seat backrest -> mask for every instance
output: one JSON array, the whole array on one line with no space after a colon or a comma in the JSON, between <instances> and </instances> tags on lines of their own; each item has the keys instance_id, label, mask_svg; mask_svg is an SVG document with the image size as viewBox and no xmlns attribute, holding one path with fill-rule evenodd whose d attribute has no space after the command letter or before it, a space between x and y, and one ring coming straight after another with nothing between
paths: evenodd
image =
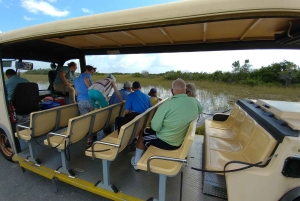
<instances>
[{"instance_id":1,"label":"seat backrest","mask_svg":"<svg viewBox=\"0 0 300 201\"><path fill-rule=\"evenodd\" d=\"M35 111L39 111L39 100L40 102L39 95L39 89L37 84L35 83L18 83L12 95L11 101L15 108L17 114L21 115L25 115L30 114L30 113Z\"/></svg>"},{"instance_id":2,"label":"seat backrest","mask_svg":"<svg viewBox=\"0 0 300 201\"><path fill-rule=\"evenodd\" d=\"M55 93L53 92L55 91L53 87L53 83L57 74L57 71L55 70L50 70L48 73L49 88L47 89L51 91L51 93Z\"/></svg>"},{"instance_id":3,"label":"seat backrest","mask_svg":"<svg viewBox=\"0 0 300 201\"><path fill-rule=\"evenodd\" d=\"M227 120L226 120L230 126L231 128L239 111L239 106L238 106L235 104L232 108L232 109Z\"/></svg>"},{"instance_id":4,"label":"seat backrest","mask_svg":"<svg viewBox=\"0 0 300 201\"><path fill-rule=\"evenodd\" d=\"M123 103L119 103L111 105L112 106L110 115L107 125L110 125L114 123L116 118L117 117L119 116L123 106Z\"/></svg>"},{"instance_id":5,"label":"seat backrest","mask_svg":"<svg viewBox=\"0 0 300 201\"><path fill-rule=\"evenodd\" d=\"M252 132L253 132L250 141L243 152L243 155L247 157L250 163L256 163L269 157L273 151L275 146L276 146L276 140L263 128L257 124L256 124Z\"/></svg>"},{"instance_id":6,"label":"seat backrest","mask_svg":"<svg viewBox=\"0 0 300 201\"><path fill-rule=\"evenodd\" d=\"M166 98L159 102L155 105L150 108L152 108L145 124L145 127L150 126L151 121L153 117L159 106L163 104L167 99L168 101L168 98Z\"/></svg>"},{"instance_id":7,"label":"seat backrest","mask_svg":"<svg viewBox=\"0 0 300 201\"><path fill-rule=\"evenodd\" d=\"M237 134L238 133L243 122L246 116L247 115L245 111L241 110L239 110L231 127L232 131Z\"/></svg>"},{"instance_id":8,"label":"seat backrest","mask_svg":"<svg viewBox=\"0 0 300 201\"><path fill-rule=\"evenodd\" d=\"M118 138L118 142L120 145L119 151L117 152L120 152L125 149L128 144L128 143L130 140L134 131L138 125L139 121L142 116L143 115L138 115L132 120L121 127L119 133Z\"/></svg>"},{"instance_id":9,"label":"seat backrest","mask_svg":"<svg viewBox=\"0 0 300 201\"><path fill-rule=\"evenodd\" d=\"M69 120L67 132L67 136L68 134L70 136L69 141L70 139L70 143L75 143L84 138L89 132L91 122L92 118L92 115L90 115L86 114L88 115L84 115L76 117L75 117Z\"/></svg>"},{"instance_id":10,"label":"seat backrest","mask_svg":"<svg viewBox=\"0 0 300 201\"><path fill-rule=\"evenodd\" d=\"M150 111L145 111L145 112L135 117L136 118L140 119L137 121L139 121L136 128L132 134L132 139L138 136L141 131L141 130L145 128L146 120L148 119L149 115L152 110L148 110Z\"/></svg>"},{"instance_id":11,"label":"seat backrest","mask_svg":"<svg viewBox=\"0 0 300 201\"><path fill-rule=\"evenodd\" d=\"M30 128L32 128L32 137L35 137L40 136L46 134L51 131L55 129L56 126L57 110L44 110L42 111L34 112L30 114Z\"/></svg>"},{"instance_id":12,"label":"seat backrest","mask_svg":"<svg viewBox=\"0 0 300 201\"><path fill-rule=\"evenodd\" d=\"M68 125L69 119L70 119L74 117L78 116L79 112L77 103L73 103L73 104L64 105L64 106L57 107L58 111L58 128L65 127Z\"/></svg>"},{"instance_id":13,"label":"seat backrest","mask_svg":"<svg viewBox=\"0 0 300 201\"><path fill-rule=\"evenodd\" d=\"M109 116L111 111L112 111L112 107L110 105L109 107L101 108L102 109L97 109L86 114L87 115L92 115L93 117L90 133L93 133L98 131L104 128L107 122L107 120Z\"/></svg>"},{"instance_id":14,"label":"seat backrest","mask_svg":"<svg viewBox=\"0 0 300 201\"><path fill-rule=\"evenodd\" d=\"M197 118L191 122L187 132L184 140L180 148L179 147L180 154L179 158L181 159L185 159L186 158L190 148L193 142L196 130Z\"/></svg>"},{"instance_id":15,"label":"seat backrest","mask_svg":"<svg viewBox=\"0 0 300 201\"><path fill-rule=\"evenodd\" d=\"M252 131L256 123L255 122L251 117L247 115L243 121L243 122L239 131L236 136L237 141L239 142L242 148L246 148L245 147L249 141L252 133L253 133Z\"/></svg>"}]
</instances>

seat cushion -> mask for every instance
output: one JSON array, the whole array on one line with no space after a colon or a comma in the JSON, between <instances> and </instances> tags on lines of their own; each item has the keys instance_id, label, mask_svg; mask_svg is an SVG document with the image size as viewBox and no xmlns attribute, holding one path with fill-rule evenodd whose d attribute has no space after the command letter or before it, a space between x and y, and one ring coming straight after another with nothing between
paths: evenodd
<instances>
[{"instance_id":1,"label":"seat cushion","mask_svg":"<svg viewBox=\"0 0 300 201\"><path fill-rule=\"evenodd\" d=\"M214 122L214 123L217 121L206 120L205 123L205 134L206 136L222 138L229 139L233 139L235 137L235 133L230 129L229 128L227 129L223 129L215 128L208 125L212 125L210 124Z\"/></svg>"},{"instance_id":2,"label":"seat cushion","mask_svg":"<svg viewBox=\"0 0 300 201\"><path fill-rule=\"evenodd\" d=\"M238 152L242 150L242 148L240 144L237 140L227 140L218 138L210 137L209 138L209 148L212 149L221 150L231 152Z\"/></svg>"},{"instance_id":3,"label":"seat cushion","mask_svg":"<svg viewBox=\"0 0 300 201\"><path fill-rule=\"evenodd\" d=\"M62 150L66 148L65 144L65 140L66 141L64 137L58 136L52 136L51 135L50 140L51 147L57 147L55 148L60 149ZM46 140L45 138L44 143L45 145L49 146L47 138ZM66 134L67 131L61 133L62 135Z\"/></svg>"},{"instance_id":4,"label":"seat cushion","mask_svg":"<svg viewBox=\"0 0 300 201\"><path fill-rule=\"evenodd\" d=\"M220 121L206 120L205 122L205 126L213 128L224 129L228 129L230 128L230 124L229 126L228 122L224 121Z\"/></svg>"},{"instance_id":5,"label":"seat cushion","mask_svg":"<svg viewBox=\"0 0 300 201\"><path fill-rule=\"evenodd\" d=\"M159 174L163 174L169 176L173 176L177 174L180 170L182 166L182 163L180 162L167 161L165 160L155 159L150 162L151 168L151 172L153 172ZM147 159L153 156L162 156L175 158L179 158L180 153L178 149L173 151L160 149L156 147L152 146L150 146L137 163L138 169L142 170L147 171Z\"/></svg>"},{"instance_id":6,"label":"seat cushion","mask_svg":"<svg viewBox=\"0 0 300 201\"><path fill-rule=\"evenodd\" d=\"M94 155L95 158L102 159L110 161L112 161L116 158L119 149L116 147L111 146L102 144L95 144L94 149L95 150ZM118 144L119 140L118 139L118 131L115 131L101 140L102 142L106 142L116 144ZM92 157L92 147L88 148L86 152L85 151L86 156ZM108 149L110 150L102 152L97 152L97 151L101 150L105 150Z\"/></svg>"},{"instance_id":7,"label":"seat cushion","mask_svg":"<svg viewBox=\"0 0 300 201\"><path fill-rule=\"evenodd\" d=\"M31 138L31 130L27 129L26 129L19 131L19 136L18 136L16 132L15 135L17 137L18 137L22 138L21 139L29 141Z\"/></svg>"},{"instance_id":8,"label":"seat cushion","mask_svg":"<svg viewBox=\"0 0 300 201\"><path fill-rule=\"evenodd\" d=\"M206 158L205 167L207 170L222 171L223 171L224 167L228 161L236 161L249 162L247 158L241 153L240 152L236 153L232 153L219 150L215 150L211 149L206 152ZM226 170L234 169L242 165L231 165L227 167Z\"/></svg>"}]
</instances>

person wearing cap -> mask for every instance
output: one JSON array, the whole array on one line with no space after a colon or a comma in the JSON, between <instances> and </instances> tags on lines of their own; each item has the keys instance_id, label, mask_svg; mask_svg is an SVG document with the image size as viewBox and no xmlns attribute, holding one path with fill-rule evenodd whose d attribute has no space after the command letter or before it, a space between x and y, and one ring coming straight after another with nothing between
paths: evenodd
<instances>
[{"instance_id":1,"label":"person wearing cap","mask_svg":"<svg viewBox=\"0 0 300 201\"><path fill-rule=\"evenodd\" d=\"M186 93L186 83L181 79L179 78L172 82L172 87L171 91L173 95L173 97L165 101L157 110L151 121L151 128L145 128L143 132L140 133L136 146L136 151L135 155L131 159L131 163L136 171L137 169L137 164L141 157L145 149L151 145L161 149L168 150L175 150L179 148L182 144L188 130L190 124L202 111L202 107L197 99L195 98L188 97Z\"/></svg>"},{"instance_id":2,"label":"person wearing cap","mask_svg":"<svg viewBox=\"0 0 300 201\"><path fill-rule=\"evenodd\" d=\"M94 73L96 69L92 66L88 65L85 67L85 71L82 73L75 79L74 84L77 96L77 99L79 111L81 115L85 114L93 110L94 108L93 104L90 99L88 95L88 89L92 84L92 76Z\"/></svg>"},{"instance_id":3,"label":"person wearing cap","mask_svg":"<svg viewBox=\"0 0 300 201\"><path fill-rule=\"evenodd\" d=\"M138 81L134 81L132 85L133 92L128 95L126 100L125 107L125 117L121 117L121 118L119 121L117 116L116 123L117 129L120 129L122 125L126 124L127 123L133 119L133 118L147 110L148 108L152 107L149 96L141 92L141 86L139 82Z\"/></svg>"},{"instance_id":4,"label":"person wearing cap","mask_svg":"<svg viewBox=\"0 0 300 201\"><path fill-rule=\"evenodd\" d=\"M91 100L93 104L94 108L98 109L99 107L103 108L108 106L107 96L108 96L112 88L113 88L117 96L121 101L121 102L125 102L122 97L116 86L116 78L111 74L109 74L107 78L102 79L98 80L94 83L88 88L88 95Z\"/></svg>"},{"instance_id":5,"label":"person wearing cap","mask_svg":"<svg viewBox=\"0 0 300 201\"><path fill-rule=\"evenodd\" d=\"M126 100L128 95L132 92L132 83L128 81L126 81L123 86L123 89L119 90L119 92L121 95L123 100ZM109 100L109 104L111 105L113 104L120 103L121 101L116 94L116 92L114 92Z\"/></svg>"},{"instance_id":6,"label":"person wearing cap","mask_svg":"<svg viewBox=\"0 0 300 201\"><path fill-rule=\"evenodd\" d=\"M159 102L157 101L159 101L163 100L157 96L157 92L156 88L151 88L149 93L148 94L150 97L150 101L152 106L153 106Z\"/></svg>"},{"instance_id":7,"label":"person wearing cap","mask_svg":"<svg viewBox=\"0 0 300 201\"><path fill-rule=\"evenodd\" d=\"M129 94L127 97L126 103L125 106L125 114L134 113L142 114L140 113L142 113L152 106L150 102L150 100L149 96L148 96L141 91L141 86L139 82L138 81L134 81L132 85L133 93Z\"/></svg>"},{"instance_id":8,"label":"person wearing cap","mask_svg":"<svg viewBox=\"0 0 300 201\"><path fill-rule=\"evenodd\" d=\"M76 78L75 72L77 68L77 64L75 62L71 62L67 64L69 65L67 66L63 66L58 68L58 72L53 83L53 87L55 91L58 91L64 93L68 92L69 94L70 101L71 103L75 103L75 90L73 86L74 85L74 81Z\"/></svg>"}]
</instances>

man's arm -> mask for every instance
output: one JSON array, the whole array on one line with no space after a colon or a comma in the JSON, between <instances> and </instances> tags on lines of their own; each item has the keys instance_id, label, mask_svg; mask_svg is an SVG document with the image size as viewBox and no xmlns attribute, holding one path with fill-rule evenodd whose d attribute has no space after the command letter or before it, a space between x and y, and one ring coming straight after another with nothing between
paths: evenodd
<instances>
[{"instance_id":1,"label":"man's arm","mask_svg":"<svg viewBox=\"0 0 300 201\"><path fill-rule=\"evenodd\" d=\"M70 84L67 80L65 76L67 74L64 72L60 72L60 74L59 75L65 86L72 86L72 84Z\"/></svg>"},{"instance_id":2,"label":"man's arm","mask_svg":"<svg viewBox=\"0 0 300 201\"><path fill-rule=\"evenodd\" d=\"M157 132L161 130L166 113L165 115L165 113L166 109L165 109L162 104L157 110L153 118L152 119L151 124L151 128L155 131Z\"/></svg>"},{"instance_id":3,"label":"man's arm","mask_svg":"<svg viewBox=\"0 0 300 201\"><path fill-rule=\"evenodd\" d=\"M125 101L123 100L121 95L116 86L114 81L112 81L112 85L116 94L121 101L121 102L125 103Z\"/></svg>"}]
</instances>

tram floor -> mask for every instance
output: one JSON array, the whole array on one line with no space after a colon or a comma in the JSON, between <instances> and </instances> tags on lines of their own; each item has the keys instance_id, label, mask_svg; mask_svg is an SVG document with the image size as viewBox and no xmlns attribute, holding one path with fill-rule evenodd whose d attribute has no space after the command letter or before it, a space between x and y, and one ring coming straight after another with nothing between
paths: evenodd
<instances>
[{"instance_id":1,"label":"tram floor","mask_svg":"<svg viewBox=\"0 0 300 201\"><path fill-rule=\"evenodd\" d=\"M111 163L110 170L110 174L111 184L114 184L122 193L144 200L146 200L151 197L158 197L158 188L159 178L157 174L151 173L150 176L144 171L135 172L129 161L135 152L130 152L126 149ZM202 193L203 177L202 173L191 169L191 167L202 168L202 150L203 136L196 136L187 158L188 162L183 169L182 190L182 200L196 201L200 200L211 201L223 201L223 199L206 195ZM69 167L74 171L76 175L75 177L95 184L100 180L102 180L102 164L101 160L85 156L84 150L86 149L86 140L84 139L79 142L70 146L70 156ZM41 140L40 143L35 145L37 156L41 161L41 165L56 170L61 164L60 153L55 149L50 149L43 145ZM168 177L167 181L166 200L180 200L180 191L181 173L173 177ZM23 158L27 158L29 154L29 150L25 150L18 155Z\"/></svg>"}]
</instances>

